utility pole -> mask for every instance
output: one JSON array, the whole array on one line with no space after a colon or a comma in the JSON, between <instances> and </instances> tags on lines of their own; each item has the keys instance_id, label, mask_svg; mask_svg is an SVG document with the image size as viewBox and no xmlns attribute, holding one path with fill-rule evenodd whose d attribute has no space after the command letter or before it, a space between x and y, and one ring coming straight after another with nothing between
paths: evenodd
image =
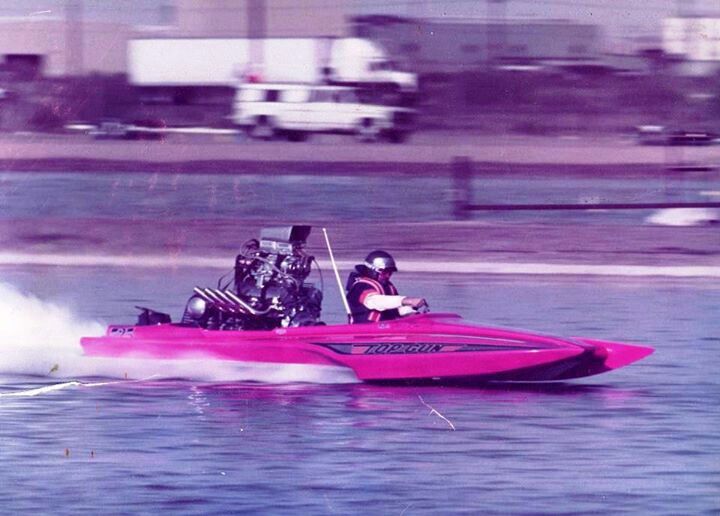
<instances>
[{"instance_id":1,"label":"utility pole","mask_svg":"<svg viewBox=\"0 0 720 516\"><path fill-rule=\"evenodd\" d=\"M249 45L251 69L244 72L254 75L260 72L264 59L264 51L263 40L267 35L267 9L266 0L247 0L247 34L250 41Z\"/></svg>"},{"instance_id":2,"label":"utility pole","mask_svg":"<svg viewBox=\"0 0 720 516\"><path fill-rule=\"evenodd\" d=\"M267 10L266 0L247 0L247 33L249 38L266 38Z\"/></svg>"},{"instance_id":3,"label":"utility pole","mask_svg":"<svg viewBox=\"0 0 720 516\"><path fill-rule=\"evenodd\" d=\"M82 0L66 0L65 9L66 49L65 50L66 56L65 71L65 75L70 76L80 76L83 72L83 9Z\"/></svg>"},{"instance_id":4,"label":"utility pole","mask_svg":"<svg viewBox=\"0 0 720 516\"><path fill-rule=\"evenodd\" d=\"M487 56L488 66L492 66L496 61L504 56L506 43L506 24L507 0L487 0L488 23L487 28Z\"/></svg>"}]
</instances>

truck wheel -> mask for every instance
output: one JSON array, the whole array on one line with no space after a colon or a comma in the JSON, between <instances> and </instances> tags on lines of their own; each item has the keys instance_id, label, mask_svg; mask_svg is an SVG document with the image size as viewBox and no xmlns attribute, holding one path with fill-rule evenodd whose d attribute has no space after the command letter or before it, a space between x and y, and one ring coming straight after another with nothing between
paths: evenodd
<instances>
[{"instance_id":1,"label":"truck wheel","mask_svg":"<svg viewBox=\"0 0 720 516\"><path fill-rule=\"evenodd\" d=\"M369 118L365 118L360 121L357 127L356 132L356 136L359 141L364 142L373 142L377 140L379 133L379 129L377 125L373 119Z\"/></svg>"},{"instance_id":2,"label":"truck wheel","mask_svg":"<svg viewBox=\"0 0 720 516\"><path fill-rule=\"evenodd\" d=\"M275 130L270 119L264 116L258 118L255 123L255 124L248 127L248 136L254 139L271 140L275 135Z\"/></svg>"}]
</instances>

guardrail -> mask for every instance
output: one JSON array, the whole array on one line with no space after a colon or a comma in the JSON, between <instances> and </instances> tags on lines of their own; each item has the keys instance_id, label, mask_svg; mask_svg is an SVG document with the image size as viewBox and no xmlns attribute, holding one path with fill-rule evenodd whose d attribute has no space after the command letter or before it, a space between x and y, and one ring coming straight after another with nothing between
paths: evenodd
<instances>
[{"instance_id":1,"label":"guardrail","mask_svg":"<svg viewBox=\"0 0 720 516\"><path fill-rule=\"evenodd\" d=\"M631 203L568 203L564 204L550 203L515 204L476 204L472 203L473 193L472 180L475 174L473 162L468 157L456 157L452 163L452 176L453 186L452 191L453 215L456 220L468 220L474 211L528 211L597 210L636 210L682 208L720 208L720 202L714 201L682 202L670 202L666 201ZM703 171L714 170L714 166L710 168L704 167Z\"/></svg>"}]
</instances>

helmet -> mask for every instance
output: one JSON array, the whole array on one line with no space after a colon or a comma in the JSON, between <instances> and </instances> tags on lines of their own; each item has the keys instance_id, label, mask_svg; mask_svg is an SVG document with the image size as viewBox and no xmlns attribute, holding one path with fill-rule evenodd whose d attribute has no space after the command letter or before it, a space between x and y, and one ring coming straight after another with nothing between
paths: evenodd
<instances>
[{"instance_id":1,"label":"helmet","mask_svg":"<svg viewBox=\"0 0 720 516\"><path fill-rule=\"evenodd\" d=\"M394 259L389 253L381 250L377 250L368 254L365 260L365 266L367 267L376 274L382 271L396 272L397 268Z\"/></svg>"}]
</instances>

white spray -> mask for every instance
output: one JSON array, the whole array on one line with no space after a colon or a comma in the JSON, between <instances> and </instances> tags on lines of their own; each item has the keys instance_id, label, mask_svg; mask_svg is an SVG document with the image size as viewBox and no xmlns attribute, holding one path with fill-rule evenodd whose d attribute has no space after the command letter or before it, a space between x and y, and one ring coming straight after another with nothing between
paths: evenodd
<instances>
[{"instance_id":1,"label":"white spray","mask_svg":"<svg viewBox=\"0 0 720 516\"><path fill-rule=\"evenodd\" d=\"M179 378L214 382L243 381L257 381L267 383L288 383L301 382L324 383L352 383L357 381L356 377L346 368L280 364L256 364L202 359L166 360L99 358L83 357L80 338L84 336L98 336L104 334L106 325L101 322L80 320L66 308L21 292L12 286L0 282L0 374L23 374L47 376L57 378L102 377L140 380L144 379ZM77 382L65 382L63 386L76 386ZM41 391L52 392L55 387Z\"/></svg>"},{"instance_id":2,"label":"white spray","mask_svg":"<svg viewBox=\"0 0 720 516\"><path fill-rule=\"evenodd\" d=\"M0 283L0 373L44 375L53 374L64 376L82 374L81 357L80 337L86 335L101 335L104 331L104 325L98 322L81 321L66 308L49 302L43 301L24 293L9 285Z\"/></svg>"},{"instance_id":3,"label":"white spray","mask_svg":"<svg viewBox=\"0 0 720 516\"><path fill-rule=\"evenodd\" d=\"M80 337L84 335L102 335L104 330L103 325L97 322L81 321L66 308L44 301L23 293L9 285L0 283L0 367L1 373L32 374L46 375L53 372L62 372L62 368L66 369L62 375L77 374L77 370L73 371L81 358Z\"/></svg>"}]
</instances>

